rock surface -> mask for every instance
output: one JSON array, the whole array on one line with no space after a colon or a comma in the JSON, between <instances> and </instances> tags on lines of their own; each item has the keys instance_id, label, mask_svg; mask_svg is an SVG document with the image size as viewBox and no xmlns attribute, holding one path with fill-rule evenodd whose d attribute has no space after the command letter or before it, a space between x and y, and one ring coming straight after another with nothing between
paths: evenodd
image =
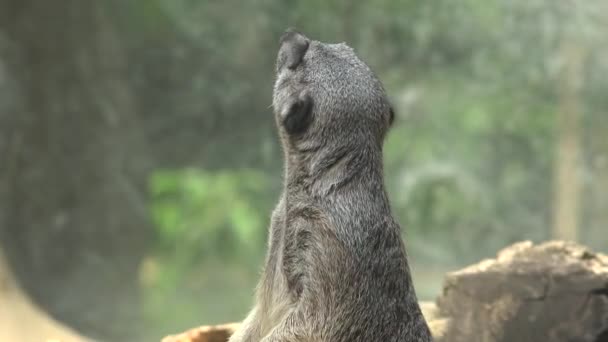
<instances>
[{"instance_id":1,"label":"rock surface","mask_svg":"<svg viewBox=\"0 0 608 342\"><path fill-rule=\"evenodd\" d=\"M213 326L203 326L189 330L180 334L172 335L163 338L161 342L226 342L239 326L239 323L228 324ZM421 308L425 317L429 323L434 336L437 338L442 336L446 329L448 320L444 318L435 318L438 312L437 306L431 302L421 302Z\"/></svg>"},{"instance_id":2,"label":"rock surface","mask_svg":"<svg viewBox=\"0 0 608 342\"><path fill-rule=\"evenodd\" d=\"M231 335L235 332L239 325L238 323L231 323L233 324L228 324L212 326L204 326L192 329L180 334L164 337L161 342L226 342Z\"/></svg>"},{"instance_id":3,"label":"rock surface","mask_svg":"<svg viewBox=\"0 0 608 342\"><path fill-rule=\"evenodd\" d=\"M442 341L451 342L535 342L539 341L564 342L608 342L608 256L594 253L582 246L572 243L554 241L536 245L529 242L518 243L499 252L496 259L486 260L457 272L448 274L445 281L443 293L437 301L440 316L449 317L450 321Z\"/></svg>"}]
</instances>

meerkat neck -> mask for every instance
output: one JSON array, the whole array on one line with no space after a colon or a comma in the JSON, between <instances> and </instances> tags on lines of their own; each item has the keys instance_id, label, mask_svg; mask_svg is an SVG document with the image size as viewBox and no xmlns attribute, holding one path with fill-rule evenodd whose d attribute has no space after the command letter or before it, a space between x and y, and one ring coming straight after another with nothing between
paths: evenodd
<instances>
[{"instance_id":1,"label":"meerkat neck","mask_svg":"<svg viewBox=\"0 0 608 342\"><path fill-rule=\"evenodd\" d=\"M300 189L314 196L325 196L340 189L357 179L363 179L363 182L356 182L363 186L383 186L381 150L377 145L360 143L355 146L351 144L335 145L331 147L321 148L311 153L301 153L297 155L288 157L286 185Z\"/></svg>"}]
</instances>

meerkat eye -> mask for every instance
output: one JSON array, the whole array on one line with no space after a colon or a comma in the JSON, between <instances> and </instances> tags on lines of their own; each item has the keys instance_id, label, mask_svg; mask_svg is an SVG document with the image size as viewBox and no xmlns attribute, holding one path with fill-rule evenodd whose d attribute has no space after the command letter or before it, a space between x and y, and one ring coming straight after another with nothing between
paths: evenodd
<instances>
[{"instance_id":1,"label":"meerkat eye","mask_svg":"<svg viewBox=\"0 0 608 342\"><path fill-rule=\"evenodd\" d=\"M389 127L393 125L395 119L395 115L394 110L391 106L389 116Z\"/></svg>"}]
</instances>

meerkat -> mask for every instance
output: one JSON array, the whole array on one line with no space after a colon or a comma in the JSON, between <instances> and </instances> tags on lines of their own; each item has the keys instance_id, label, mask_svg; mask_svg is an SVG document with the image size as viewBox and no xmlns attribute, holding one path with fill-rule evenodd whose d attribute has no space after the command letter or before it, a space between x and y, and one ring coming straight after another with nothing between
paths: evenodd
<instances>
[{"instance_id":1,"label":"meerkat","mask_svg":"<svg viewBox=\"0 0 608 342\"><path fill-rule=\"evenodd\" d=\"M371 342L424 342L433 340L417 301L400 227L392 216L383 178L382 148L384 139L393 121L394 113L382 84L372 71L345 43L330 44L312 40L291 28L282 35L276 65L276 79L273 95L273 108L285 159L284 189L271 218L267 255L264 270L257 289L256 304L229 342Z\"/></svg>"}]
</instances>

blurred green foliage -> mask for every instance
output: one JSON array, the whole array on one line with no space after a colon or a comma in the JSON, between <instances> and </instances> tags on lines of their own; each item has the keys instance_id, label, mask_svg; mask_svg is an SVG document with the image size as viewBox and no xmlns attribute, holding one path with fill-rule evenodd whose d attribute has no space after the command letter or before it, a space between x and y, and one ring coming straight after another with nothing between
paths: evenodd
<instances>
[{"instance_id":1,"label":"blurred green foliage","mask_svg":"<svg viewBox=\"0 0 608 342\"><path fill-rule=\"evenodd\" d=\"M243 308L243 304L251 299L252 288L250 284L256 276L263 256L266 232L266 226L273 202L268 198L269 178L258 170L225 170L210 172L198 169L156 171L150 178L151 214L155 230L155 251L145 270L145 309L151 320L163 326L170 327L196 317L206 317L211 320L225 320L234 319L232 315L221 314ZM205 301L191 301L190 296L205 296ZM206 296L201 290L213 291L213 296ZM187 291L189 295L176 291L177 287Z\"/></svg>"},{"instance_id":2,"label":"blurred green foliage","mask_svg":"<svg viewBox=\"0 0 608 342\"><path fill-rule=\"evenodd\" d=\"M151 177L150 186L152 217L156 228L157 240L161 253L169 252L178 261L190 262L194 259L216 257L227 259L234 257L251 257L258 252L260 243L263 243L264 229L269 210L268 203L261 199L267 198L268 180L261 172L253 170L207 172L203 170L156 171ZM174 253L175 247L179 247L178 253Z\"/></svg>"}]
</instances>

